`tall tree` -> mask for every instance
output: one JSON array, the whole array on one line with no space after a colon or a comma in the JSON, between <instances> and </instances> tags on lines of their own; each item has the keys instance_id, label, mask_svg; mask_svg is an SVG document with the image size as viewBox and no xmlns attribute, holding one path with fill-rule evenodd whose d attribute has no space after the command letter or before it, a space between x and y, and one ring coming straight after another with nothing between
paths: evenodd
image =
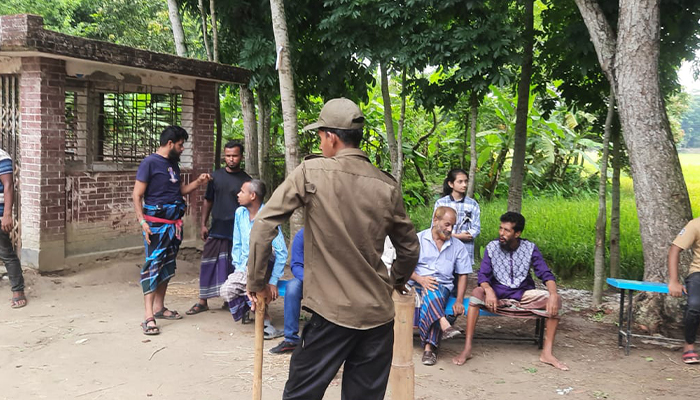
<instances>
[{"instance_id":1,"label":"tall tree","mask_svg":"<svg viewBox=\"0 0 700 400\"><path fill-rule=\"evenodd\" d=\"M659 79L660 29L660 0L620 0L616 33L596 0L575 0L590 34L602 69L612 86L619 105L618 110L624 138L630 158L645 264L644 280L663 283L667 275L666 261L667 247L670 241L692 216L689 197L665 110ZM650 295L641 304L641 321L655 331L665 316L662 296Z\"/></svg>"},{"instance_id":2,"label":"tall tree","mask_svg":"<svg viewBox=\"0 0 700 400\"><path fill-rule=\"evenodd\" d=\"M603 149L600 161L600 173L598 197L599 201L598 212L596 223L595 252L594 261L593 307L599 307L602 303L602 296L605 277L606 243L606 235L607 213L606 201L607 181L607 172L609 153L609 146L613 121L615 106L614 93L611 91L605 125L605 129L603 141Z\"/></svg>"},{"instance_id":3,"label":"tall tree","mask_svg":"<svg viewBox=\"0 0 700 400\"><path fill-rule=\"evenodd\" d=\"M277 65L278 69L285 144L285 157L286 175L290 175L299 164L298 143L298 135L296 101L294 82L294 74L290 55L291 49L288 35L286 18L283 0L270 0L272 24L277 52ZM298 209L290 219L292 236L303 226L303 215Z\"/></svg>"},{"instance_id":4,"label":"tall tree","mask_svg":"<svg viewBox=\"0 0 700 400\"><path fill-rule=\"evenodd\" d=\"M525 173L525 163L527 144L528 117L530 86L532 74L533 62L533 50L535 38L534 25L534 0L524 0L524 32L523 55L520 79L518 86L518 100L516 112L516 117L514 143L508 198L508 211L521 212L523 183Z\"/></svg>"},{"instance_id":5,"label":"tall tree","mask_svg":"<svg viewBox=\"0 0 700 400\"><path fill-rule=\"evenodd\" d=\"M244 123L245 159L245 164L246 172L254 178L260 178L258 158L258 136L259 134L256 123L255 102L253 91L245 85L239 85L240 94L241 108Z\"/></svg>"},{"instance_id":6,"label":"tall tree","mask_svg":"<svg viewBox=\"0 0 700 400\"><path fill-rule=\"evenodd\" d=\"M171 21L172 28L175 44L177 55L182 57L186 57L187 53L187 49L185 41L185 35L180 16L179 12L179 8L176 0L167 0L170 21Z\"/></svg>"},{"instance_id":7,"label":"tall tree","mask_svg":"<svg viewBox=\"0 0 700 400\"><path fill-rule=\"evenodd\" d=\"M619 278L620 276L620 175L622 164L621 157L622 153L621 146L620 130L616 127L612 132L611 139L613 144L612 155L612 161L613 173L611 185L611 206L610 229L610 239L609 276L615 278Z\"/></svg>"},{"instance_id":8,"label":"tall tree","mask_svg":"<svg viewBox=\"0 0 700 400\"><path fill-rule=\"evenodd\" d=\"M380 63L379 67L380 73L380 81L383 103L384 119L385 129L391 164L392 175L398 180L400 181L401 171L398 170L399 166L399 152L394 126L390 92L389 88L387 67L385 63Z\"/></svg>"},{"instance_id":9,"label":"tall tree","mask_svg":"<svg viewBox=\"0 0 700 400\"><path fill-rule=\"evenodd\" d=\"M479 101L476 91L472 91L469 98L470 112L469 121L470 119L470 157L469 178L467 192L468 197L473 198L475 190L476 180L477 158L476 135L477 137L477 125Z\"/></svg>"}]
</instances>

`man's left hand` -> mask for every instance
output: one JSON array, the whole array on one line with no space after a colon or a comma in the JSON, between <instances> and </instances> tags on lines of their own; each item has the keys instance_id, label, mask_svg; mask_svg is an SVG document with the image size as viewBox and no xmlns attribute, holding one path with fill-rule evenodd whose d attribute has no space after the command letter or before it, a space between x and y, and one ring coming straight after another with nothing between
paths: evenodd
<instances>
[{"instance_id":1,"label":"man's left hand","mask_svg":"<svg viewBox=\"0 0 700 400\"><path fill-rule=\"evenodd\" d=\"M549 298L546 306L546 310L547 314L551 316L555 316L558 315L559 307L559 297L558 293L554 293L549 295Z\"/></svg>"},{"instance_id":2,"label":"man's left hand","mask_svg":"<svg viewBox=\"0 0 700 400\"><path fill-rule=\"evenodd\" d=\"M12 230L13 226L13 220L12 216L8 213L8 214L2 216L1 227L2 231L9 234Z\"/></svg>"}]
</instances>

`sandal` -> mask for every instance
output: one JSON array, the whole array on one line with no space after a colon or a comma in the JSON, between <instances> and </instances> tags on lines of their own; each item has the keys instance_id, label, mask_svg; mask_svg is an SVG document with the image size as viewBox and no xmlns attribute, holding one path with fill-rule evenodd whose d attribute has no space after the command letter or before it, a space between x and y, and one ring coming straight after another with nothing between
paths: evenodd
<instances>
[{"instance_id":1,"label":"sandal","mask_svg":"<svg viewBox=\"0 0 700 400\"><path fill-rule=\"evenodd\" d=\"M459 330L451 326L443 331L442 332L442 340L446 340L454 338L460 335L461 333Z\"/></svg>"},{"instance_id":2,"label":"sandal","mask_svg":"<svg viewBox=\"0 0 700 400\"><path fill-rule=\"evenodd\" d=\"M152 321L155 325L156 323L155 318L151 317L142 322L141 325L143 332L144 335L157 335L161 332L157 326L149 326L148 323Z\"/></svg>"},{"instance_id":3,"label":"sandal","mask_svg":"<svg viewBox=\"0 0 700 400\"><path fill-rule=\"evenodd\" d=\"M13 297L11 300L11 308L16 309L21 308L27 305L27 300L25 295L19 295L21 296ZM23 300L23 304L21 303Z\"/></svg>"},{"instance_id":4,"label":"sandal","mask_svg":"<svg viewBox=\"0 0 700 400\"><path fill-rule=\"evenodd\" d=\"M689 350L685 352L684 352L682 357L682 361L686 364L695 364L700 363L700 358L696 352L695 350Z\"/></svg>"},{"instance_id":5,"label":"sandal","mask_svg":"<svg viewBox=\"0 0 700 400\"><path fill-rule=\"evenodd\" d=\"M156 319L177 320L184 318L177 312L178 311L172 310L168 310L168 309L164 307L163 309L153 314ZM171 313L167 315L164 313L169 311Z\"/></svg>"},{"instance_id":6,"label":"sandal","mask_svg":"<svg viewBox=\"0 0 700 400\"><path fill-rule=\"evenodd\" d=\"M424 351L424 353L421 361L423 365L430 366L435 365L437 360L437 356L435 352L433 351Z\"/></svg>"},{"instance_id":7,"label":"sandal","mask_svg":"<svg viewBox=\"0 0 700 400\"><path fill-rule=\"evenodd\" d=\"M195 303L186 313L188 315L194 315L203 312L208 311L209 309L208 305L203 305L199 303Z\"/></svg>"}]
</instances>

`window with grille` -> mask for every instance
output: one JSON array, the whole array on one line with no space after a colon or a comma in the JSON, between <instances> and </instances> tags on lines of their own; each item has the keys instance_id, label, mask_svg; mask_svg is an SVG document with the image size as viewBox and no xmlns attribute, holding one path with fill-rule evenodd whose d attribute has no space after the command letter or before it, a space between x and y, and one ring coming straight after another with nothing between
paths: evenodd
<instances>
[{"instance_id":1,"label":"window with grille","mask_svg":"<svg viewBox=\"0 0 700 400\"><path fill-rule=\"evenodd\" d=\"M159 146L159 136L163 129L170 125L182 125L182 93L169 93L137 92L111 92L84 87L67 89L65 94L66 146L65 153L67 162L87 163L100 162L124 164L139 163L143 158L156 151Z\"/></svg>"}]
</instances>

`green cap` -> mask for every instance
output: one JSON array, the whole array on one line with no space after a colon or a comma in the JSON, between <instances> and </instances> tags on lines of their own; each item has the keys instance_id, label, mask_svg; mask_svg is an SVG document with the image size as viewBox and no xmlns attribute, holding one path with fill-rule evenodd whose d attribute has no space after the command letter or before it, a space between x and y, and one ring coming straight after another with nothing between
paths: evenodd
<instances>
[{"instance_id":1,"label":"green cap","mask_svg":"<svg viewBox=\"0 0 700 400\"><path fill-rule=\"evenodd\" d=\"M328 101L323 107L321 111L317 122L308 125L303 128L304 131L322 128L328 128L350 130L362 129L364 125L364 117L358 105L352 101L346 98L337 98Z\"/></svg>"}]
</instances>

